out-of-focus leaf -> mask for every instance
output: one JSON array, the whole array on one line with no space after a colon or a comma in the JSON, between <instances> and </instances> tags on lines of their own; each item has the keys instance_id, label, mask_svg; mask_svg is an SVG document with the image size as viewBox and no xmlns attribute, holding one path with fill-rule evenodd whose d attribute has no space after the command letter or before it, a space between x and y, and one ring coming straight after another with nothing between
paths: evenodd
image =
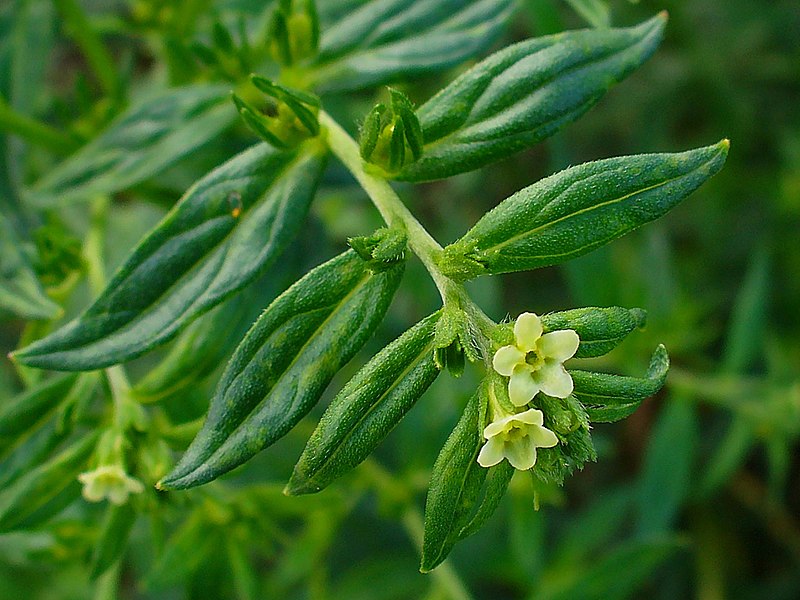
<instances>
[{"instance_id":1,"label":"out-of-focus leaf","mask_svg":"<svg viewBox=\"0 0 800 600\"><path fill-rule=\"evenodd\" d=\"M483 274L493 274L534 269L563 262L599 247L665 214L721 169L727 156L729 142L724 140L715 145L675 154L649 154L621 157L592 162L567 169L523 189L505 200L479 220L460 240L445 249L439 263L446 274L458 280L465 280Z\"/></svg>"},{"instance_id":2,"label":"out-of-focus leaf","mask_svg":"<svg viewBox=\"0 0 800 600\"><path fill-rule=\"evenodd\" d=\"M636 527L641 535L659 534L669 531L691 492L691 480L698 439L698 426L695 405L684 397L673 394L666 403L652 432L639 481Z\"/></svg>"},{"instance_id":3,"label":"out-of-focus leaf","mask_svg":"<svg viewBox=\"0 0 800 600\"><path fill-rule=\"evenodd\" d=\"M334 17L334 21L323 24L319 58L310 75L320 91L348 91L376 85L401 78L411 77L452 67L487 49L501 32L514 6L510 0L370 0L347 12L327 9L321 1L320 17Z\"/></svg>"},{"instance_id":4,"label":"out-of-focus leaf","mask_svg":"<svg viewBox=\"0 0 800 600\"><path fill-rule=\"evenodd\" d=\"M395 178L410 181L433 180L472 170L527 148L556 132L559 128L576 119L594 105L612 85L621 80L642 64L654 51L661 39L666 17L662 14L636 27L621 29L575 31L524 41L497 52L463 74L418 109L417 114L423 132L424 146L421 158L403 168Z\"/></svg>"},{"instance_id":5,"label":"out-of-focus leaf","mask_svg":"<svg viewBox=\"0 0 800 600\"><path fill-rule=\"evenodd\" d=\"M57 317L62 311L60 307L46 296L30 264L22 252L21 243L5 216L0 213L0 309L5 309L21 317L31 319L49 319Z\"/></svg>"},{"instance_id":6,"label":"out-of-focus leaf","mask_svg":"<svg viewBox=\"0 0 800 600\"><path fill-rule=\"evenodd\" d=\"M434 328L439 317L437 313L420 322L382 350L353 377L331 403L308 442L287 486L287 494L298 494L316 492L366 459L380 442L386 436L433 382L439 372L433 360L433 346Z\"/></svg>"},{"instance_id":7,"label":"out-of-focus leaf","mask_svg":"<svg viewBox=\"0 0 800 600\"><path fill-rule=\"evenodd\" d=\"M596 28L603 28L610 26L610 8L607 1L603 0L566 0L575 11L585 19L588 24Z\"/></svg>"},{"instance_id":8,"label":"out-of-focus leaf","mask_svg":"<svg viewBox=\"0 0 800 600\"><path fill-rule=\"evenodd\" d=\"M32 366L62 370L91 370L132 359L168 340L193 319L253 281L277 258L301 227L325 163L325 149L314 139L294 152L279 152L262 143L238 155L213 171L190 188L179 203L143 240L113 277L102 294L85 313L49 336L15 353L17 360Z\"/></svg>"},{"instance_id":9,"label":"out-of-focus leaf","mask_svg":"<svg viewBox=\"0 0 800 600\"><path fill-rule=\"evenodd\" d=\"M137 514L131 503L129 502L122 505L109 504L106 510L106 514L99 539L94 549L90 571L90 577L95 580L117 562L126 548L131 530L135 522Z\"/></svg>"},{"instance_id":10,"label":"out-of-focus leaf","mask_svg":"<svg viewBox=\"0 0 800 600\"><path fill-rule=\"evenodd\" d=\"M218 385L203 427L177 466L158 485L164 489L181 489L204 484L240 465L287 433L315 404L333 376L347 363L366 341L383 318L401 278L404 267L402 262L378 272L372 272L365 261L352 249L313 270L277 298L265 311L236 350Z\"/></svg>"},{"instance_id":11,"label":"out-of-focus leaf","mask_svg":"<svg viewBox=\"0 0 800 600\"><path fill-rule=\"evenodd\" d=\"M216 530L209 531L210 525L202 511L197 508L170 537L145 578L145 586L150 589L162 589L178 583L189 578L201 565L210 556L219 552L222 547L223 541Z\"/></svg>"},{"instance_id":12,"label":"out-of-focus leaf","mask_svg":"<svg viewBox=\"0 0 800 600\"><path fill-rule=\"evenodd\" d=\"M28 198L35 206L46 207L87 201L100 194L109 194L135 185L159 173L199 146L207 142L236 120L236 112L227 101L229 88L218 85L197 85L189 87L166 90L141 100L133 105L100 135L36 183L27 193Z\"/></svg>"}]
</instances>

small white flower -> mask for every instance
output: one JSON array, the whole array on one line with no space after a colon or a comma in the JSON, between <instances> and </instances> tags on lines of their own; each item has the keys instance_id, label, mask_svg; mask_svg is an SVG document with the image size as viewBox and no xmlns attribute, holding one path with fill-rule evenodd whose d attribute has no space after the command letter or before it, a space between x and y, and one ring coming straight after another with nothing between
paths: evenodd
<instances>
[{"instance_id":1,"label":"small white flower","mask_svg":"<svg viewBox=\"0 0 800 600\"><path fill-rule=\"evenodd\" d=\"M579 344L578 334L573 330L560 330L544 334L540 318L535 313L523 313L518 318L514 326L515 343L499 348L493 358L493 367L499 374L510 378L508 388L510 400L516 406L525 406L540 391L550 396L564 399L571 394L573 389L572 378L563 366L563 362L575 355Z\"/></svg>"},{"instance_id":2,"label":"small white flower","mask_svg":"<svg viewBox=\"0 0 800 600\"><path fill-rule=\"evenodd\" d=\"M490 467L500 463L505 457L514 468L520 470L526 470L533 467L537 458L536 447L547 448L555 446L558 442L555 433L543 426L543 413L536 409L530 409L521 413L508 415L489 424L484 430L483 434L487 441L481 449L477 459L479 464L484 467Z\"/></svg>"},{"instance_id":3,"label":"small white flower","mask_svg":"<svg viewBox=\"0 0 800 600\"><path fill-rule=\"evenodd\" d=\"M99 502L106 498L115 505L122 505L126 503L130 494L137 494L144 491L144 486L142 482L128 475L120 464L116 464L99 466L94 470L82 473L78 476L78 480L83 484L82 495L88 502Z\"/></svg>"}]
</instances>

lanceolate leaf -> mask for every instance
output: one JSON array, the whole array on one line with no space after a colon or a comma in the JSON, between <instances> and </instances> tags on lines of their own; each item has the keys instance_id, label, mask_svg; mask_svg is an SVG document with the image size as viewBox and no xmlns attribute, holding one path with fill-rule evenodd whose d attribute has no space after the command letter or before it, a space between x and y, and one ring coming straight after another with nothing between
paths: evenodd
<instances>
[{"instance_id":1,"label":"lanceolate leaf","mask_svg":"<svg viewBox=\"0 0 800 600\"><path fill-rule=\"evenodd\" d=\"M32 319L49 319L58 316L61 312L61 308L46 296L32 268L21 251L21 244L11 225L4 216L0 213L0 310L7 310L21 317Z\"/></svg>"},{"instance_id":2,"label":"lanceolate leaf","mask_svg":"<svg viewBox=\"0 0 800 600\"><path fill-rule=\"evenodd\" d=\"M131 530L135 522L137 515L132 503L128 502L120 506L110 504L107 508L102 530L93 553L90 572L90 578L95 579L105 572L118 561L127 546Z\"/></svg>"},{"instance_id":3,"label":"lanceolate leaf","mask_svg":"<svg viewBox=\"0 0 800 600\"><path fill-rule=\"evenodd\" d=\"M625 29L581 30L521 42L492 55L462 75L418 109L417 114L422 128L425 145L422 157L402 170L395 178L410 181L433 180L472 170L531 146L580 116L596 103L608 89L642 64L654 51L661 39L666 17L663 13L636 27Z\"/></svg>"},{"instance_id":4,"label":"lanceolate leaf","mask_svg":"<svg viewBox=\"0 0 800 600\"><path fill-rule=\"evenodd\" d=\"M194 149L211 139L237 119L237 115L228 102L229 87L217 85L199 85L190 87L168 90L138 102L116 120L98 137L52 171L28 191L29 200L38 206L51 206L91 200L95 195L112 193L127 188L159 173Z\"/></svg>"},{"instance_id":5,"label":"lanceolate leaf","mask_svg":"<svg viewBox=\"0 0 800 600\"><path fill-rule=\"evenodd\" d=\"M345 91L359 89L398 79L449 68L487 49L503 29L513 7L512 0L371 0L345 13L336 11L333 3L320 2L320 16L329 23L323 27L319 62L310 73L320 91Z\"/></svg>"},{"instance_id":6,"label":"lanceolate leaf","mask_svg":"<svg viewBox=\"0 0 800 600\"><path fill-rule=\"evenodd\" d=\"M653 355L645 378L629 377L575 370L570 372L574 383L574 394L585 407L592 422L614 422L626 417L633 413L644 399L658 392L664 384L669 366L669 359L664 345L659 345Z\"/></svg>"},{"instance_id":7,"label":"lanceolate leaf","mask_svg":"<svg viewBox=\"0 0 800 600\"><path fill-rule=\"evenodd\" d=\"M228 161L195 184L179 203L139 245L115 275L104 292L84 314L51 335L15 353L20 362L33 366L63 370L90 370L129 360L168 340L193 319L252 281L278 256L302 225L325 162L325 151L316 140L310 140L297 151L279 152L264 144L257 145Z\"/></svg>"},{"instance_id":8,"label":"lanceolate leaf","mask_svg":"<svg viewBox=\"0 0 800 600\"><path fill-rule=\"evenodd\" d=\"M212 480L246 461L287 433L315 404L334 375L361 347L383 318L403 272L403 262L379 272L372 272L355 251L349 250L313 270L275 300L258 320L235 352L217 388L204 426L174 470L159 483L160 487L175 489L192 487Z\"/></svg>"},{"instance_id":9,"label":"lanceolate leaf","mask_svg":"<svg viewBox=\"0 0 800 600\"><path fill-rule=\"evenodd\" d=\"M580 345L574 357L579 358L587 358L601 356L609 352L615 347L631 332L638 327L643 327L646 319L646 313L640 309L627 309L620 307L609 307L605 308L587 307L542 315L541 319L545 332L567 329L572 329L578 333L580 340Z\"/></svg>"},{"instance_id":10,"label":"lanceolate leaf","mask_svg":"<svg viewBox=\"0 0 800 600\"><path fill-rule=\"evenodd\" d=\"M353 377L332 402L308 442L297 464L287 487L288 494L299 494L316 492L366 459L379 443L394 427L433 382L439 372L433 360L433 341L435 325L439 317L437 312L420 322L382 350Z\"/></svg>"},{"instance_id":11,"label":"lanceolate leaf","mask_svg":"<svg viewBox=\"0 0 800 600\"><path fill-rule=\"evenodd\" d=\"M726 159L729 143L725 140L715 145L676 154L649 154L614 158L588 163L567 169L523 189L502 202L483 217L464 237L445 249L441 262L442 269L454 279L463 280L482 275L534 269L563 262L597 248L644 224L662 216L721 169Z\"/></svg>"}]
</instances>

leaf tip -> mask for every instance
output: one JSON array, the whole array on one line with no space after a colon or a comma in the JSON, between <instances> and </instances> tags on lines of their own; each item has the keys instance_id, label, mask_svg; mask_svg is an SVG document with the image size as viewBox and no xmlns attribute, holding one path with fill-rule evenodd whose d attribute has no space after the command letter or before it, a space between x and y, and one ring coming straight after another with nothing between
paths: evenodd
<instances>
[{"instance_id":1,"label":"leaf tip","mask_svg":"<svg viewBox=\"0 0 800 600\"><path fill-rule=\"evenodd\" d=\"M664 23L665 24L668 22L669 18L669 11L665 9L661 11L656 15L656 19L658 19Z\"/></svg>"}]
</instances>

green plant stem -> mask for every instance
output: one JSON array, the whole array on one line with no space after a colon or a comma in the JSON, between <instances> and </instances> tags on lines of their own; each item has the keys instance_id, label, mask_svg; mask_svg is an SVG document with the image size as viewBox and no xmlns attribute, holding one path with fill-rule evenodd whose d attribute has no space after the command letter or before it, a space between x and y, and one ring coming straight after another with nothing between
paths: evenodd
<instances>
[{"instance_id":1,"label":"green plant stem","mask_svg":"<svg viewBox=\"0 0 800 600\"><path fill-rule=\"evenodd\" d=\"M30 143L47 149L55 153L68 154L78 146L77 142L69 136L37 120L16 111L0 97L0 131L5 131L18 136Z\"/></svg>"},{"instance_id":2,"label":"green plant stem","mask_svg":"<svg viewBox=\"0 0 800 600\"><path fill-rule=\"evenodd\" d=\"M112 57L76 0L53 0L54 4L64 20L65 29L80 48L104 92L116 100L121 99L123 87Z\"/></svg>"},{"instance_id":3,"label":"green plant stem","mask_svg":"<svg viewBox=\"0 0 800 600\"><path fill-rule=\"evenodd\" d=\"M410 249L418 256L432 278L445 304L456 304L469 315L482 334L487 338L489 330L496 324L471 300L462 285L451 280L440 271L436 260L442 251L442 247L419 222L403 203L397 194L385 179L368 172L364 167L364 162L360 155L358 144L339 124L324 111L320 111L319 118L321 126L326 129L331 150L348 169L365 190L387 224L391 226L399 226L405 229Z\"/></svg>"}]
</instances>

